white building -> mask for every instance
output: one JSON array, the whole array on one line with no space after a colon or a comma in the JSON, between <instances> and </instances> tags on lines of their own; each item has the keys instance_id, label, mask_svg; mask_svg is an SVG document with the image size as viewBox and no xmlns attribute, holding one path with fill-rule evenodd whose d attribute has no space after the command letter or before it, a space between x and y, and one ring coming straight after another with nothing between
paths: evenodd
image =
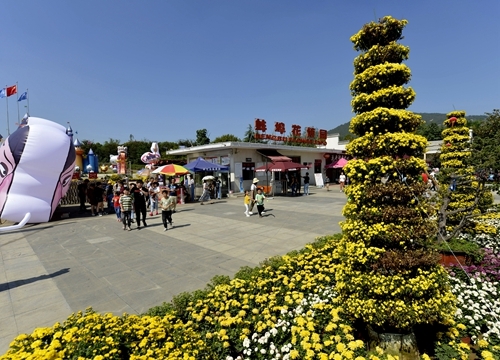
<instances>
[{"instance_id":1,"label":"white building","mask_svg":"<svg viewBox=\"0 0 500 360\"><path fill-rule=\"evenodd\" d=\"M295 162L308 166L310 169L300 171L300 176L304 176L307 171L310 177L310 184L314 186L319 182L321 186L326 176L333 181L338 178L339 169L325 169L325 166L345 156L345 146L348 142L339 142L339 134L334 134L327 139L327 146L314 147L291 146L267 143L229 142L211 144L167 151L167 155L185 155L188 163L199 157L218 164L229 166L229 172L213 174L222 177L224 191L235 193L249 189L253 179L256 177L260 180L259 185L266 186L276 184L275 192L280 192L281 179L286 174L266 172L255 172L256 168L264 165L280 156L285 156L291 158ZM201 175L194 178L197 184L201 184Z\"/></svg>"}]
</instances>

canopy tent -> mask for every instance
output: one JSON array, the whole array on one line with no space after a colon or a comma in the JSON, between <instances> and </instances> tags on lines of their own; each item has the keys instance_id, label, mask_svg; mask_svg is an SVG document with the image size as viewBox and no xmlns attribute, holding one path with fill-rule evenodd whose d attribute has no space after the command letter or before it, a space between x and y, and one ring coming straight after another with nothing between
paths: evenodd
<instances>
[{"instance_id":1,"label":"canopy tent","mask_svg":"<svg viewBox=\"0 0 500 360\"><path fill-rule=\"evenodd\" d=\"M228 171L229 167L210 162L207 161L200 157L197 158L197 159L183 166L185 167L185 168L194 172L209 171Z\"/></svg>"},{"instance_id":2,"label":"canopy tent","mask_svg":"<svg viewBox=\"0 0 500 360\"><path fill-rule=\"evenodd\" d=\"M215 171L213 172L219 171L228 172L227 191L229 195L230 191L229 184L230 186L229 177L229 167L210 162L205 160L201 157L198 157L197 159L183 166L196 174L198 172Z\"/></svg>"},{"instance_id":3,"label":"canopy tent","mask_svg":"<svg viewBox=\"0 0 500 360\"><path fill-rule=\"evenodd\" d=\"M348 160L344 158L342 158L333 163L331 163L325 167L326 169L333 168L342 168L347 164Z\"/></svg>"}]
</instances>

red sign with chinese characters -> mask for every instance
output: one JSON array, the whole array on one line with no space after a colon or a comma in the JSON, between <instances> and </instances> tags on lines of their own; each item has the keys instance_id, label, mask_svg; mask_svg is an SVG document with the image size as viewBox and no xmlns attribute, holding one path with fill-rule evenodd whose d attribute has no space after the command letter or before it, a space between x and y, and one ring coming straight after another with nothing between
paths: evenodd
<instances>
[{"instance_id":1,"label":"red sign with chinese characters","mask_svg":"<svg viewBox=\"0 0 500 360\"><path fill-rule=\"evenodd\" d=\"M316 129L312 127L305 127L305 137L302 137L302 129L300 125L293 124L291 127L291 131L292 137L282 136L286 131L286 128L284 122L275 122L274 131L282 135L276 135L266 134L267 128L266 120L256 118L254 127L255 131L255 139L261 139L285 142L295 142L319 145L326 145L327 135L327 131L323 129L318 130L316 135Z\"/></svg>"},{"instance_id":2,"label":"red sign with chinese characters","mask_svg":"<svg viewBox=\"0 0 500 360\"><path fill-rule=\"evenodd\" d=\"M255 119L255 131L261 131L266 132L267 130L267 128L266 121L262 119Z\"/></svg>"}]
</instances>

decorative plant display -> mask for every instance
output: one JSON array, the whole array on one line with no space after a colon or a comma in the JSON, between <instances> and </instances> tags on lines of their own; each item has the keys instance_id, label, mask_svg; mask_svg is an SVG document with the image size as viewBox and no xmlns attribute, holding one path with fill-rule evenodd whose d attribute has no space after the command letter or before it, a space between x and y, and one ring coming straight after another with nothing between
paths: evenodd
<instances>
[{"instance_id":1,"label":"decorative plant display","mask_svg":"<svg viewBox=\"0 0 500 360\"><path fill-rule=\"evenodd\" d=\"M398 43L407 20L398 20L388 16L375 23L366 24L358 33L351 37L355 50L363 52L354 61L355 77L350 87L353 98L351 104L356 115L351 122L350 131L359 136L347 146L347 151L353 158L344 169L351 180L351 184L346 191L349 200L343 211L346 220L342 225L343 237L334 255L340 262L336 275L337 302L342 304L347 315L358 323L360 328L368 326L384 332L410 332L418 324L452 324L455 310L455 298L451 292L447 273L438 263L436 253L432 246L437 226L429 219L433 212L423 196L428 186L421 179L421 174L427 169L422 157L427 145L426 139L414 133L421 122L421 117L405 109L414 101L415 93L412 88L403 86L411 79L410 69L401 63L408 58L409 48Z\"/></svg>"},{"instance_id":2,"label":"decorative plant display","mask_svg":"<svg viewBox=\"0 0 500 360\"><path fill-rule=\"evenodd\" d=\"M439 180L442 185L440 191L442 206L439 212L439 232L441 236L438 240L447 240L463 230L469 229L475 224L470 220L473 216L485 211L493 204L492 192L484 187L486 180L476 176L474 168L471 163L471 139L465 116L465 111L454 111L447 114L447 120L444 121L443 140L440 157L441 165L441 170L439 174Z\"/></svg>"}]
</instances>

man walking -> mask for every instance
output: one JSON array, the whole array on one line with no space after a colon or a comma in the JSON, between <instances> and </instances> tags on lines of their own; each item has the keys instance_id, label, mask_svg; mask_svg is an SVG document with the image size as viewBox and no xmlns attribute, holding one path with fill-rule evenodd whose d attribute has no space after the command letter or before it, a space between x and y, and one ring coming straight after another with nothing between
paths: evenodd
<instances>
[{"instance_id":1,"label":"man walking","mask_svg":"<svg viewBox=\"0 0 500 360\"><path fill-rule=\"evenodd\" d=\"M304 195L309 195L309 180L310 182L309 174L307 171L304 177L303 176L304 182Z\"/></svg>"},{"instance_id":2,"label":"man walking","mask_svg":"<svg viewBox=\"0 0 500 360\"><path fill-rule=\"evenodd\" d=\"M137 222L137 228L140 229L141 219L142 215L142 220L144 227L147 227L146 220L146 197L148 194L148 190L144 186L143 180L137 180L137 186L133 190L134 205Z\"/></svg>"}]
</instances>

